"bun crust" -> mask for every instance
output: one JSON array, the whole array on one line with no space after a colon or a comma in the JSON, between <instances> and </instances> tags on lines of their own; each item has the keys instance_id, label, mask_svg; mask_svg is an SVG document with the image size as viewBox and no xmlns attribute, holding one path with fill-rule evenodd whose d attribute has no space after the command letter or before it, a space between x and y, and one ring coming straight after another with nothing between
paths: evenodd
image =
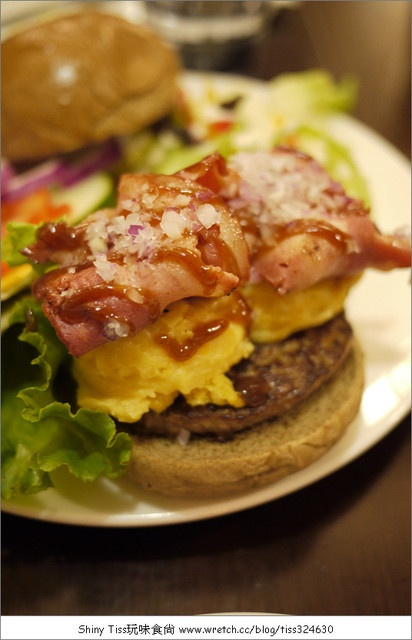
<instances>
[{"instance_id":1,"label":"bun crust","mask_svg":"<svg viewBox=\"0 0 412 640\"><path fill-rule=\"evenodd\" d=\"M306 467L326 453L341 437L358 412L362 396L364 380L362 351L356 342L349 354L335 375L304 401L282 416L236 434L232 440L221 442L205 437L193 436L184 447L175 440L160 436L132 436L134 445L127 475L146 489L173 496L211 497L246 490L272 482Z\"/></svg>"},{"instance_id":2,"label":"bun crust","mask_svg":"<svg viewBox=\"0 0 412 640\"><path fill-rule=\"evenodd\" d=\"M71 151L106 139L112 136L134 132L158 120L170 111L176 96L176 79L180 66L177 55L156 35L141 25L136 25L113 15L89 11L83 11L32 27L9 38L1 44L2 96L1 140L3 155L13 161L35 160L58 153Z\"/></svg>"}]
</instances>

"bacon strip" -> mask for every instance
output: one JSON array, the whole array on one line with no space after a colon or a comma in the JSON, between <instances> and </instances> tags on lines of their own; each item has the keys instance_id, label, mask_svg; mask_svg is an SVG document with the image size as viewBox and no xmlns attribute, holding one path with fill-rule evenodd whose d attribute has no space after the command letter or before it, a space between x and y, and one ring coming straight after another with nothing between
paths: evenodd
<instances>
[{"instance_id":1,"label":"bacon strip","mask_svg":"<svg viewBox=\"0 0 412 640\"><path fill-rule=\"evenodd\" d=\"M370 218L369 213L361 201L348 197L341 186L332 180L328 175L312 158L298 151L279 146L271 152L240 153L232 157L228 167L224 167L224 161L216 154L180 172L201 184L212 185L225 200L238 217L251 253L251 267L250 276L252 283L266 278L281 295L295 289L303 289L326 278L357 273L369 267L386 270L411 266L411 241L401 236L381 234Z\"/></svg>"},{"instance_id":2,"label":"bacon strip","mask_svg":"<svg viewBox=\"0 0 412 640\"><path fill-rule=\"evenodd\" d=\"M235 195L237 186L240 181L240 177L237 172L230 168L219 152L215 152L196 163L176 173L175 175L196 182L227 199Z\"/></svg>"},{"instance_id":3,"label":"bacon strip","mask_svg":"<svg viewBox=\"0 0 412 640\"><path fill-rule=\"evenodd\" d=\"M35 284L34 292L61 339L73 355L79 356L107 341L134 334L156 319L171 302L193 296L213 297L225 295L240 284L267 279L281 295L295 289L302 289L326 278L357 273L369 267L385 270L411 266L411 243L401 236L381 234L369 217L369 212L360 201L347 196L342 188L310 157L294 150L279 147L272 152L239 153L228 163L217 153L173 176L143 175L124 175L120 182L117 208L98 212L76 227L69 227L63 223L48 223L41 228L36 243L23 251L35 262L56 262L61 267L48 273Z\"/></svg>"},{"instance_id":4,"label":"bacon strip","mask_svg":"<svg viewBox=\"0 0 412 640\"><path fill-rule=\"evenodd\" d=\"M286 232L275 246L263 248L256 253L253 262L251 272L255 281L263 278L270 282L281 295L293 290L304 289L327 278L360 273L370 267L385 271L400 267L407 267L411 265L410 247L404 240L393 236L382 236L368 219L359 220L358 224L354 221L348 221L347 232L340 232L338 227L327 223L321 223L317 220L308 219L299 224L301 220L289 224L290 236Z\"/></svg>"},{"instance_id":5,"label":"bacon strip","mask_svg":"<svg viewBox=\"0 0 412 640\"><path fill-rule=\"evenodd\" d=\"M236 287L238 279L216 267L204 267L203 281L185 265L168 258L154 269L148 262L142 262L133 288L119 285L110 285L101 278L93 265L83 267L72 273L69 268L53 270L37 281L33 289L35 297L43 300L43 311L54 327L59 338L68 348L72 355L80 356L105 342L129 335L134 335L150 323L154 322L163 310L171 303L187 297L205 295L205 285L211 297L225 295ZM125 274L126 281L129 274Z\"/></svg>"},{"instance_id":6,"label":"bacon strip","mask_svg":"<svg viewBox=\"0 0 412 640\"><path fill-rule=\"evenodd\" d=\"M120 182L117 210L107 210L97 213L76 227L70 227L62 223L46 225L40 229L37 242L24 252L38 262L57 261L62 266L48 273L36 282L33 291L38 300L43 300L43 310L72 355L80 356L107 341L136 333L155 320L168 305L178 300L194 296L213 297L225 295L249 277L248 249L238 223L219 196L198 184L178 177L143 175L125 175Z\"/></svg>"},{"instance_id":7,"label":"bacon strip","mask_svg":"<svg viewBox=\"0 0 412 640\"><path fill-rule=\"evenodd\" d=\"M219 215L219 224L212 224L207 230L204 225L197 225L192 231L198 235L198 247L205 261L237 275L241 284L249 277L249 252L238 219L234 216L218 193L209 184L195 181L183 175L168 176L158 175L126 174L120 179L118 208L121 209L124 203L136 193L144 193L146 189L149 200L154 189L157 195L156 199L150 203L150 210L160 218L165 210L172 208L185 209L179 203L183 194L188 195L192 198L189 206L193 209L198 209L206 205L213 207Z\"/></svg>"}]
</instances>

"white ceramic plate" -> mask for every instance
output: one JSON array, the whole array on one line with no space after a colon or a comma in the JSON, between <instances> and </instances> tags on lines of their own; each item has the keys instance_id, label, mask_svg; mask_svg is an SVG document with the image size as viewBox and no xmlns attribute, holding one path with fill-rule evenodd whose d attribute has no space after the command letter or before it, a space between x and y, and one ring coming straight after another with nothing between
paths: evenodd
<instances>
[{"instance_id":1,"label":"white ceramic plate","mask_svg":"<svg viewBox=\"0 0 412 640\"><path fill-rule=\"evenodd\" d=\"M375 444L397 425L410 409L410 352L410 270L398 270L387 273L368 271L351 294L346 305L347 314L364 348L366 364L366 385L360 412L343 437L326 455L305 469L268 486L246 492L234 497L208 500L173 499L143 492L124 478L113 481L103 479L86 486L62 470L54 474L55 488L30 496L24 496L1 504L5 512L42 520L79 525L119 527L165 525L211 518L253 507L289 494L313 483L346 465ZM400 153L375 133L350 117L340 116L332 123L333 134L351 149L370 186L374 219L383 231L388 232L410 223L410 164ZM240 80L240 85L247 88L248 81ZM254 80L249 86L257 88Z\"/></svg>"}]
</instances>

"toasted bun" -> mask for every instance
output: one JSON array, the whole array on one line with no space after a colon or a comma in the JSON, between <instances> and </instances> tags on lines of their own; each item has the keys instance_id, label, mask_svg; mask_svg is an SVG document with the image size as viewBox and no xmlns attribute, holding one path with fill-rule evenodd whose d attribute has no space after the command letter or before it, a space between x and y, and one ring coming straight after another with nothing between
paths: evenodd
<instances>
[{"instance_id":1,"label":"toasted bun","mask_svg":"<svg viewBox=\"0 0 412 640\"><path fill-rule=\"evenodd\" d=\"M119 135L133 132L158 120L170 111L176 96L176 78L179 67L178 56L153 33L142 26L133 24L116 16L97 12L83 11L40 24L17 34L4 41L1 46L2 130L1 134L2 154L14 162L40 159L58 153L71 151Z\"/></svg>"},{"instance_id":2,"label":"toasted bun","mask_svg":"<svg viewBox=\"0 0 412 640\"><path fill-rule=\"evenodd\" d=\"M280 418L266 421L259 425L239 433L231 440L222 442L204 437L193 436L185 447L175 440L159 436L132 436L134 446L128 476L146 489L174 496L214 496L241 491L272 482L306 467L323 455L337 442L358 412L363 390L363 358L359 346L355 343L348 356L333 377L305 400Z\"/></svg>"}]
</instances>

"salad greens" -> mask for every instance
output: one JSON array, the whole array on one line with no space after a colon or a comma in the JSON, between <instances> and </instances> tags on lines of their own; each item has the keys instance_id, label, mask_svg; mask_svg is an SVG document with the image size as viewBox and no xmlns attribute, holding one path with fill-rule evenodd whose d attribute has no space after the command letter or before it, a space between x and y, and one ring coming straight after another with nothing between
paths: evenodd
<instances>
[{"instance_id":1,"label":"salad greens","mask_svg":"<svg viewBox=\"0 0 412 640\"><path fill-rule=\"evenodd\" d=\"M316 70L297 74L287 74L264 84L256 82L255 89L242 95L241 87L232 89L214 85L212 78L203 83L201 92L184 93L184 109L176 109L172 125L159 130L148 129L122 141L124 171L146 171L169 174L198 161L217 149L225 158L240 150L267 150L277 144L290 144L314 156L346 189L350 195L368 200L366 185L346 147L330 137L327 131L328 118L339 112L351 110L356 100L356 83L349 77L338 83L325 71ZM67 399L74 390L67 388L61 393L61 380L70 380L70 356L59 340L34 297L28 295L15 302L8 310L2 350L2 496L8 500L21 493L32 493L52 486L50 472L65 464L75 476L88 481L96 479L101 475L116 477L124 471L131 454L131 440L127 434L116 432L115 422L105 413L85 409L73 410ZM35 241L36 225L20 222L11 222L2 244L3 258L12 267L28 262L19 250Z\"/></svg>"},{"instance_id":2,"label":"salad greens","mask_svg":"<svg viewBox=\"0 0 412 640\"><path fill-rule=\"evenodd\" d=\"M124 140L125 159L129 170L171 174L198 161L217 150L226 158L239 151L269 150L279 144L293 146L311 155L338 181L342 184L349 195L368 201L368 191L365 181L355 164L348 149L328 134L328 120L339 113L352 111L357 99L357 83L353 77L345 77L338 84L327 71L315 69L299 73L283 74L264 84L250 82L249 91L242 94L241 82L216 83L213 77L202 83L202 90L196 92L189 82L187 87L183 86L184 98L184 108L174 114L174 129L168 127L157 132L146 130ZM178 133L181 127L190 137L190 144Z\"/></svg>"},{"instance_id":3,"label":"salad greens","mask_svg":"<svg viewBox=\"0 0 412 640\"><path fill-rule=\"evenodd\" d=\"M41 224L37 225L31 223L21 222L11 222L6 226L7 232L1 243L2 259L5 260L10 267L15 267L25 263L29 262L28 258L23 255L20 250L27 246L34 243L36 239L36 232ZM32 268L36 268L35 264Z\"/></svg>"},{"instance_id":4,"label":"salad greens","mask_svg":"<svg viewBox=\"0 0 412 640\"><path fill-rule=\"evenodd\" d=\"M56 399L59 375L67 369L70 358L66 348L57 338L53 329L41 310L40 305L30 295L16 303L10 318L2 350L2 497L9 499L20 493L32 493L53 486L49 473L64 464L75 476L85 481L95 480L102 474L114 478L124 471L131 454L131 439L126 433L117 433L113 420L105 413L83 409L73 412L68 402L61 402Z\"/></svg>"}]
</instances>

